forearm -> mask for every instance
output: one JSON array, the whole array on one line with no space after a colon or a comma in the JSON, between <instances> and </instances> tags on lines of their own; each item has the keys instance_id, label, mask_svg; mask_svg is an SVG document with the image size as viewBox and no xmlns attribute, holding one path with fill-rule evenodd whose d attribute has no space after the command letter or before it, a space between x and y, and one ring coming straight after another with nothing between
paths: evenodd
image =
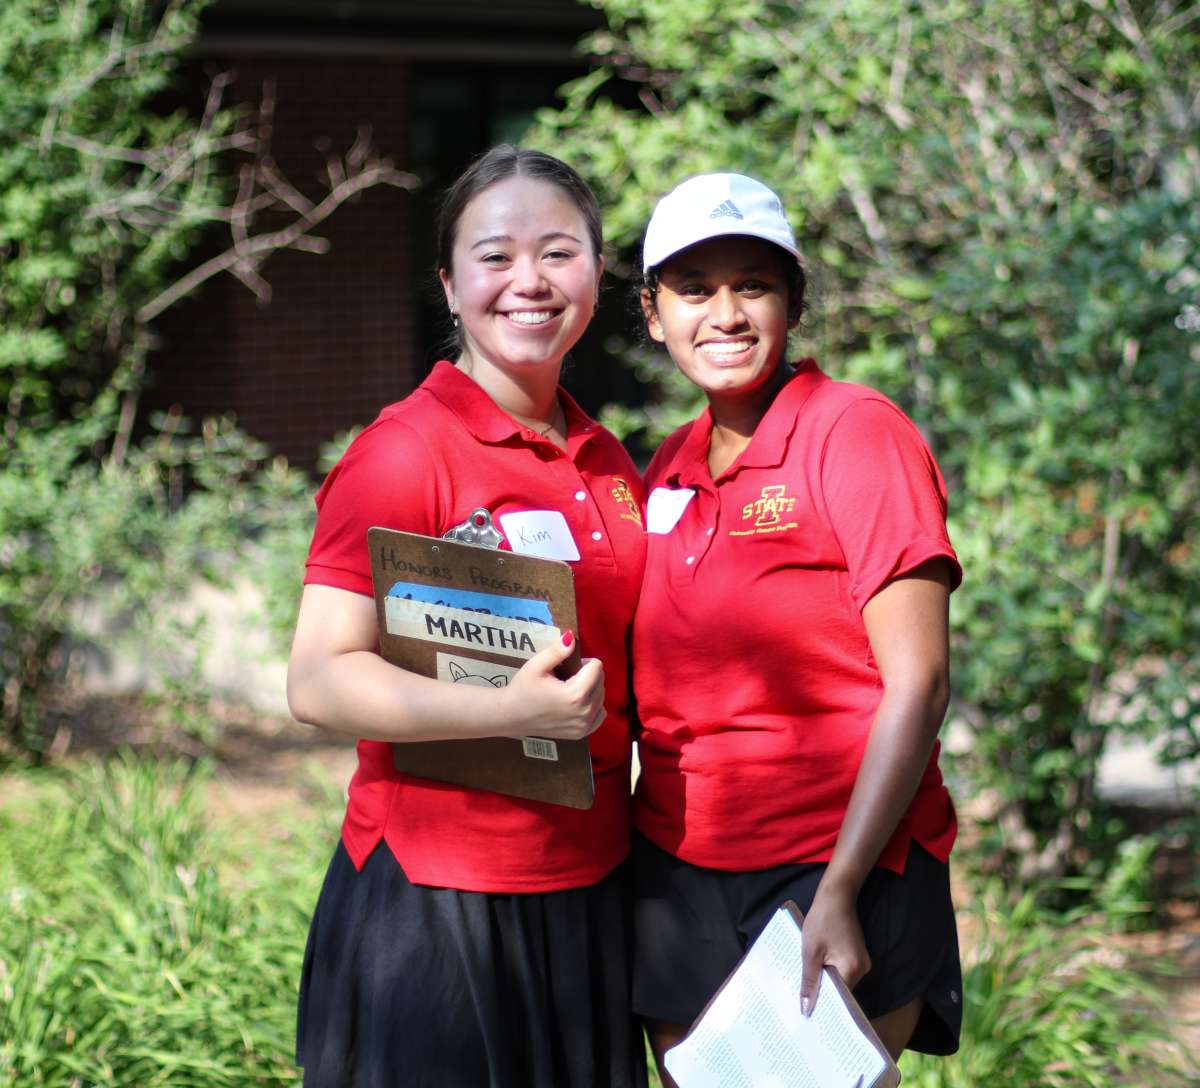
<instances>
[{"instance_id":1,"label":"forearm","mask_svg":"<svg viewBox=\"0 0 1200 1088\"><path fill-rule=\"evenodd\" d=\"M603 721L604 673L599 661L587 658L572 676L561 681L556 672L575 650L571 631L530 657L504 687L453 683L416 674L386 662L377 654L376 612L370 598L331 587L311 585L303 593L289 664L287 690L289 706L297 720L353 737L390 742L405 742L533 735L565 740L582 739Z\"/></svg>"},{"instance_id":2,"label":"forearm","mask_svg":"<svg viewBox=\"0 0 1200 1088\"><path fill-rule=\"evenodd\" d=\"M805 925L805 963L801 1008L811 1008L822 964L835 966L852 987L872 966L855 909L861 887L911 803L926 768L949 698L947 615L949 574L939 558L884 586L863 609L864 624L883 684L883 695L874 718L834 850L810 908Z\"/></svg>"},{"instance_id":3,"label":"forearm","mask_svg":"<svg viewBox=\"0 0 1200 1088\"><path fill-rule=\"evenodd\" d=\"M822 884L855 897L911 803L927 765L948 702L948 685L943 676L931 675L919 682L888 687L876 714L838 840Z\"/></svg>"},{"instance_id":4,"label":"forearm","mask_svg":"<svg viewBox=\"0 0 1200 1088\"><path fill-rule=\"evenodd\" d=\"M466 739L511 735L515 729L500 689L462 684L453 684L409 672L386 662L374 652L362 650L312 662L292 660L288 674L288 700L293 714L299 721L355 738L393 742Z\"/></svg>"}]
</instances>

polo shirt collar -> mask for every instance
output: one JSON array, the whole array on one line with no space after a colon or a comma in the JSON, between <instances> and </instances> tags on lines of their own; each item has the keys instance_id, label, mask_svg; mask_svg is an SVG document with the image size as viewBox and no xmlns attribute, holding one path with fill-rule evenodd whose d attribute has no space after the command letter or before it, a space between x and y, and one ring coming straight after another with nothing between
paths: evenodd
<instances>
[{"instance_id":1,"label":"polo shirt collar","mask_svg":"<svg viewBox=\"0 0 1200 1088\"><path fill-rule=\"evenodd\" d=\"M465 427L480 441L499 444L513 437L523 437L528 429L504 412L473 379L447 360L438 361L421 386L458 417ZM565 416L569 441L578 435L589 436L597 426L560 384L557 389L557 395Z\"/></svg>"},{"instance_id":2,"label":"polo shirt collar","mask_svg":"<svg viewBox=\"0 0 1200 1088\"><path fill-rule=\"evenodd\" d=\"M671 487L692 487L702 484L711 484L711 478L707 463L707 458L713 422L710 408L706 406L699 416L694 420L683 442L673 457L665 478Z\"/></svg>"},{"instance_id":3,"label":"polo shirt collar","mask_svg":"<svg viewBox=\"0 0 1200 1088\"><path fill-rule=\"evenodd\" d=\"M759 423L749 444L730 468L721 475L728 476L742 468L770 468L782 465L786 457L789 440L803 406L818 386L829 380L812 358L806 358L797 363L793 374L780 390ZM713 482L708 467L708 454L713 425L711 408L706 407L693 423L687 436L677 452L666 475L666 479L682 487Z\"/></svg>"}]
</instances>

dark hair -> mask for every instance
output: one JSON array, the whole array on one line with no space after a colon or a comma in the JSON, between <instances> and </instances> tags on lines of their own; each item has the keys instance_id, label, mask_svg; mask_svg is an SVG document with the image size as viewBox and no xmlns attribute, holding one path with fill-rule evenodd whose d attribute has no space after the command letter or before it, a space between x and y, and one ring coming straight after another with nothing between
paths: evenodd
<instances>
[{"instance_id":1,"label":"dark hair","mask_svg":"<svg viewBox=\"0 0 1200 1088\"><path fill-rule=\"evenodd\" d=\"M470 202L491 185L515 176L519 176L548 182L558 187L573 201L584 219L588 236L596 259L601 258L603 246L602 224L598 202L590 187L577 172L561 160L539 151L502 144L494 147L476 159L446 192L440 206L437 221L437 268L453 271L452 258L459 220Z\"/></svg>"},{"instance_id":2,"label":"dark hair","mask_svg":"<svg viewBox=\"0 0 1200 1088\"><path fill-rule=\"evenodd\" d=\"M780 247L776 247L784 261L788 301L789 328L799 324L806 308L807 277L803 265L788 252ZM645 322L641 304L642 291L648 291L652 299L656 298L659 285L659 276L665 261L646 270L640 280L635 280L630 296L631 303L644 329Z\"/></svg>"}]
</instances>

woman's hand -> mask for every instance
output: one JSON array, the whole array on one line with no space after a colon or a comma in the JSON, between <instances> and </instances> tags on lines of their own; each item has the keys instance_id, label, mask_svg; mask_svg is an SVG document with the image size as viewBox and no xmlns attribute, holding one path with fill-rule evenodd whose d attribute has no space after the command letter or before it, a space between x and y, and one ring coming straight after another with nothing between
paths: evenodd
<instances>
[{"instance_id":1,"label":"woman's hand","mask_svg":"<svg viewBox=\"0 0 1200 1088\"><path fill-rule=\"evenodd\" d=\"M555 675L555 669L570 657L574 644L573 635L569 631L564 637L530 658L501 693L504 703L502 718L511 724L511 735L529 735L559 740L582 739L596 730L605 718L603 667L598 659L585 659L577 673L563 681Z\"/></svg>"},{"instance_id":2,"label":"woman's hand","mask_svg":"<svg viewBox=\"0 0 1200 1088\"><path fill-rule=\"evenodd\" d=\"M803 926L803 960L800 996L802 1014L811 1015L818 997L822 967L835 968L848 987L852 988L870 971L871 963L856 909L857 893L821 882Z\"/></svg>"}]
</instances>

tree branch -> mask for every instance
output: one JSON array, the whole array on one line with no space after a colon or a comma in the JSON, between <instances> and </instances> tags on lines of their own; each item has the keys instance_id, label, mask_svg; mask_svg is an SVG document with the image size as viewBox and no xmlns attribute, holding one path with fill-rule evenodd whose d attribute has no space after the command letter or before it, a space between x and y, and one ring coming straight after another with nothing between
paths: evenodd
<instances>
[{"instance_id":1,"label":"tree branch","mask_svg":"<svg viewBox=\"0 0 1200 1088\"><path fill-rule=\"evenodd\" d=\"M871 244L874 258L881 264L890 262L890 254L885 227L868 189L854 169L843 166L839 169L839 176ZM814 124L814 131L823 139L834 141L833 133L825 121L819 121Z\"/></svg>"},{"instance_id":2,"label":"tree branch","mask_svg":"<svg viewBox=\"0 0 1200 1088\"><path fill-rule=\"evenodd\" d=\"M994 137L996 125L985 107L985 87L982 75L977 72L960 81L960 85L976 123L979 140L978 144L985 171L991 184L992 199L999 214L1004 218L1011 218L1014 210L1005 188L1006 180L1006 170Z\"/></svg>"},{"instance_id":3,"label":"tree branch","mask_svg":"<svg viewBox=\"0 0 1200 1088\"><path fill-rule=\"evenodd\" d=\"M187 43L187 35L169 36L166 30L167 25L180 10L182 0L171 0L160 16L154 34L150 40L136 45L128 45L125 40L125 21L118 19L109 36L109 48L104 58L97 66L66 85L51 103L43 122L39 144L43 153L50 148L62 109L76 101L97 83L123 68L128 68L136 61L152 56L178 53ZM76 10L76 26L82 23L82 5Z\"/></svg>"},{"instance_id":4,"label":"tree branch","mask_svg":"<svg viewBox=\"0 0 1200 1088\"><path fill-rule=\"evenodd\" d=\"M367 164L356 173L349 173L329 191L321 201L284 228L255 235L250 234L240 226L234 235L234 243L228 249L188 272L139 308L134 317L140 323L149 322L205 282L222 272L232 272L262 300L265 283L258 274L258 268L271 254L282 249L293 248L311 252L318 251L322 240L308 237L308 233L322 223L342 204L375 185L384 184L410 190L418 185L416 176L397 170L387 159ZM248 214L240 219L241 223L248 225L252 217ZM239 222L236 210L231 221Z\"/></svg>"},{"instance_id":5,"label":"tree branch","mask_svg":"<svg viewBox=\"0 0 1200 1088\"><path fill-rule=\"evenodd\" d=\"M328 241L310 234L340 206L373 186L383 184L410 190L418 186L418 178L373 155L370 127L361 125L344 156L327 154L325 168L327 191L317 203L298 191L278 168L269 153L275 107L275 85L267 80L252 124L220 137L212 136L232 74L223 72L212 79L201 118L186 137L160 147L140 148L106 144L70 133L48 130L50 143L70 147L99 161L118 161L141 167L143 176L135 187L122 189L86 209L84 215L103 220L118 240L126 236L127 228L150 235L183 221L228 223L230 246L155 294L132 314L136 324L146 324L213 276L228 271L265 303L271 291L259 268L273 252L289 248L311 253L327 252ZM250 153L252 160L240 168L237 194L228 208L195 203L190 193L202 188L202 172L212 168L218 156L234 151ZM79 86L89 86L137 56L147 55L153 43L121 50L123 28L113 29L112 46L103 63L83 77ZM255 219L269 210L293 217L281 228L254 233Z\"/></svg>"},{"instance_id":6,"label":"tree branch","mask_svg":"<svg viewBox=\"0 0 1200 1088\"><path fill-rule=\"evenodd\" d=\"M901 131L907 130L913 123L912 115L902 104L905 83L911 60L911 44L912 22L910 17L906 16L900 20L897 45L889 80L888 97L883 109Z\"/></svg>"}]
</instances>

